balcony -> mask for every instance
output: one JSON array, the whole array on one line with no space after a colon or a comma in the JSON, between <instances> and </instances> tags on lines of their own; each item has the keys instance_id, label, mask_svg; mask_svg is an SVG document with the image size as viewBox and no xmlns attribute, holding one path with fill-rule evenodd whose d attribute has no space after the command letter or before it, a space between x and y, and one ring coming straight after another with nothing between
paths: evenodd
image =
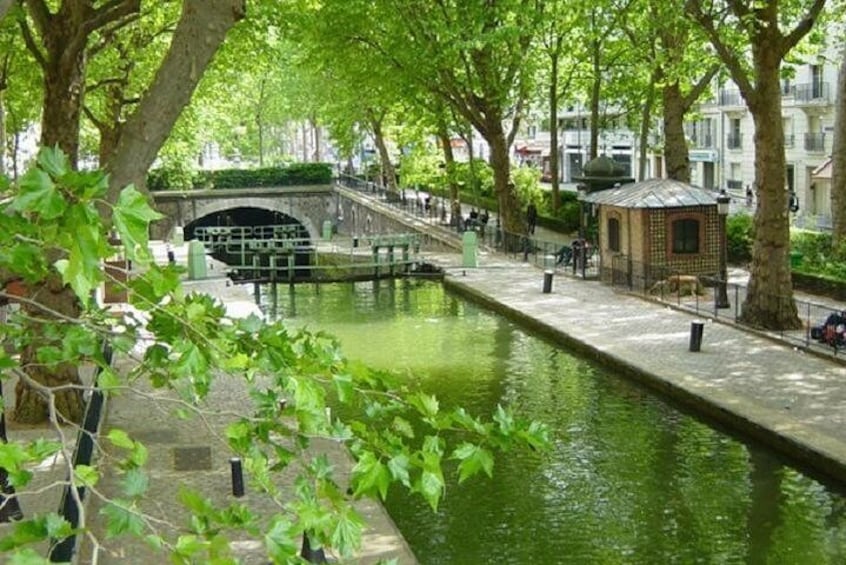
<instances>
[{"instance_id":1,"label":"balcony","mask_svg":"<svg viewBox=\"0 0 846 565\"><path fill-rule=\"evenodd\" d=\"M719 104L722 106L745 106L745 102L741 96L739 90L733 89L723 89L719 91Z\"/></svg>"},{"instance_id":2,"label":"balcony","mask_svg":"<svg viewBox=\"0 0 846 565\"><path fill-rule=\"evenodd\" d=\"M804 147L806 151L821 152L825 151L825 133L806 133L805 136Z\"/></svg>"},{"instance_id":3,"label":"balcony","mask_svg":"<svg viewBox=\"0 0 846 565\"><path fill-rule=\"evenodd\" d=\"M826 82L815 82L794 85L794 100L798 103L830 103L830 85Z\"/></svg>"},{"instance_id":4,"label":"balcony","mask_svg":"<svg viewBox=\"0 0 846 565\"><path fill-rule=\"evenodd\" d=\"M734 149L734 150L742 148L742 134L738 133L734 133L727 136L726 144L728 149Z\"/></svg>"},{"instance_id":5,"label":"balcony","mask_svg":"<svg viewBox=\"0 0 846 565\"><path fill-rule=\"evenodd\" d=\"M711 134L701 134L693 139L694 145L697 149L709 149L714 147L713 138Z\"/></svg>"}]
</instances>

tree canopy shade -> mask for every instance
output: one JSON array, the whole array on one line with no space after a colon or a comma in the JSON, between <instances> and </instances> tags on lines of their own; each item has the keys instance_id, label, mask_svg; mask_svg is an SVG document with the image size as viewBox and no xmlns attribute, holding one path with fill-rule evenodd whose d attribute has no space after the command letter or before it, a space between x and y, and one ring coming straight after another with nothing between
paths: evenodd
<instances>
[{"instance_id":1,"label":"tree canopy shade","mask_svg":"<svg viewBox=\"0 0 846 565\"><path fill-rule=\"evenodd\" d=\"M701 26L740 90L755 123L755 179L758 205L755 212L755 233L749 282L741 316L744 321L754 326L770 329L788 329L801 327L793 297L789 255L789 216L786 183L785 139L781 113L781 94L780 69L783 60L804 36L810 32L825 4L825 0L770 2L751 2L736 0L715 3L698 0L687 0L686 12ZM751 62L744 57L751 53Z\"/></svg>"},{"instance_id":2,"label":"tree canopy shade","mask_svg":"<svg viewBox=\"0 0 846 565\"><path fill-rule=\"evenodd\" d=\"M440 99L477 130L490 146L496 193L505 230L516 232L524 231L523 219L514 190L509 184L509 148L519 125L533 75L532 59L526 56L531 47L539 14L535 0L510 0L494 3L477 0L451 0L435 3L424 1L378 0L374 2L359 0L330 0L318 4L298 5L298 9L307 10L311 20L310 29L317 30L311 40L336 44L341 43L376 67L378 73L392 83L406 84Z\"/></svg>"}]
</instances>

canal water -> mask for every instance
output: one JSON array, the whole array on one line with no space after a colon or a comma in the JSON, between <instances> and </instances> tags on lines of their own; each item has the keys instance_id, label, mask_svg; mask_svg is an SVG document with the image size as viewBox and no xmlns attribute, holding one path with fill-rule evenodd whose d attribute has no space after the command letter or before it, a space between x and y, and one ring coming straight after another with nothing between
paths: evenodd
<instances>
[{"instance_id":1,"label":"canal water","mask_svg":"<svg viewBox=\"0 0 846 565\"><path fill-rule=\"evenodd\" d=\"M478 414L492 413L498 403L511 405L521 416L545 422L551 429L552 449L545 453L526 452L497 458L493 479L471 480L458 487L453 479L436 514L422 499L395 489L385 505L422 564L614 564L715 563L824 564L846 563L846 501L842 491L809 477L765 449L742 442L677 409L645 389L532 334L507 319L445 291L439 283L426 281L384 281L350 284L278 286L275 308L265 294L262 305L294 325L330 331L340 339L346 355L381 369L393 369L438 395L443 404L459 404Z\"/></svg>"}]
</instances>

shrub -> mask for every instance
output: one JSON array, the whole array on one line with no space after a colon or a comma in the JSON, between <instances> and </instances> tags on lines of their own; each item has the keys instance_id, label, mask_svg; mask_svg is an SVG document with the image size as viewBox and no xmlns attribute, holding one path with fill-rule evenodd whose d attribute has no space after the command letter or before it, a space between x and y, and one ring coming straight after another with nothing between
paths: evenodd
<instances>
[{"instance_id":1,"label":"shrub","mask_svg":"<svg viewBox=\"0 0 846 565\"><path fill-rule=\"evenodd\" d=\"M729 263L744 263L751 260L751 256L752 245L754 238L754 225L752 216L745 214L737 214L728 217L726 226L727 232L727 258Z\"/></svg>"},{"instance_id":2,"label":"shrub","mask_svg":"<svg viewBox=\"0 0 846 565\"><path fill-rule=\"evenodd\" d=\"M257 169L226 169L211 171L201 171L186 180L185 172L175 169L156 169L149 172L147 179L147 185L150 190L184 190L188 188L239 188L300 185L329 184L332 178L332 165L327 163L295 163L287 167L268 167Z\"/></svg>"}]
</instances>

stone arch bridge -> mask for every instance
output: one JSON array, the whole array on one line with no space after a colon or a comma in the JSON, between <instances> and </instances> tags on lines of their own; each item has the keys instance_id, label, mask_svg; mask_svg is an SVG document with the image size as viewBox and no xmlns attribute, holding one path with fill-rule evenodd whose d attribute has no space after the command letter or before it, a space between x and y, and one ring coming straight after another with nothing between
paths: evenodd
<instances>
[{"instance_id":1,"label":"stone arch bridge","mask_svg":"<svg viewBox=\"0 0 846 565\"><path fill-rule=\"evenodd\" d=\"M165 217L153 226L151 235L153 239L171 239L175 226L186 227L206 217L239 208L256 208L286 215L298 221L308 232L310 239L319 237L324 221L336 222L339 214L339 196L332 185L304 186L176 191L157 191L151 193L156 207Z\"/></svg>"},{"instance_id":2,"label":"stone arch bridge","mask_svg":"<svg viewBox=\"0 0 846 565\"><path fill-rule=\"evenodd\" d=\"M421 230L419 223L409 219L375 199L340 185L322 185L178 191L157 191L151 193L156 207L165 217L154 224L151 231L151 239L172 240L175 226L185 227L206 217L239 208L255 208L283 214L292 218L304 227L310 239L317 240L322 236L325 223L329 221L337 233L344 235L368 235L406 233ZM429 245L441 248L452 248L459 247L452 238L436 233L429 233Z\"/></svg>"}]
</instances>

